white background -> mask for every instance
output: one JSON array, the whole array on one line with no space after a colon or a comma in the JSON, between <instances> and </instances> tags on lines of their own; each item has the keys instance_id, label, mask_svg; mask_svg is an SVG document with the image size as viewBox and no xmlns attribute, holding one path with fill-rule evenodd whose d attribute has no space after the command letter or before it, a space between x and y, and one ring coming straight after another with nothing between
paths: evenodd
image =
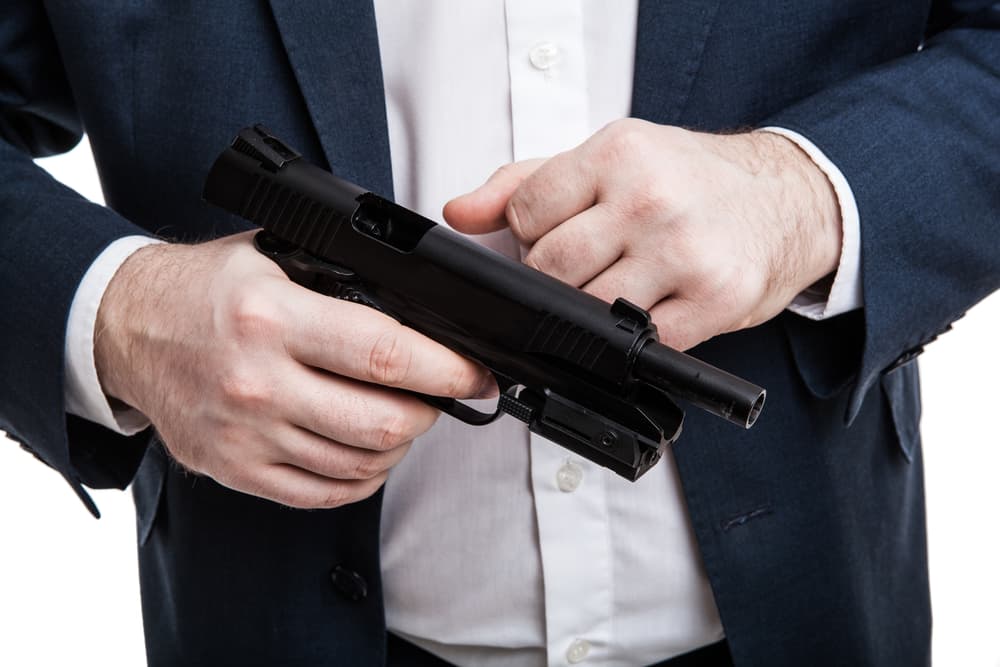
<instances>
[{"instance_id":1,"label":"white background","mask_svg":"<svg viewBox=\"0 0 1000 667\"><path fill-rule=\"evenodd\" d=\"M134 533L134 515L130 495L112 490L93 493L104 517L95 522L60 477L0 435L0 665L132 666L144 664ZM1000 519L1000 435L1000 404L997 389L1000 384L1000 336L1000 296L994 296L975 308L952 331L934 343L922 357L924 413L923 424L930 549L931 584L935 618L934 657L936 666L1000 667ZM69 154L39 162L53 174L96 202L102 198L86 142Z\"/></svg>"}]
</instances>

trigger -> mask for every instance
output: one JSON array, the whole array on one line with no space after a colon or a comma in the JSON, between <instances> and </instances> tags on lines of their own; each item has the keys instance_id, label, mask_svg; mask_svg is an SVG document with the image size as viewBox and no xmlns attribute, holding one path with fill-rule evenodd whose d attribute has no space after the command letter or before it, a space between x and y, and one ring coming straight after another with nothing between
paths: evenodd
<instances>
[{"instance_id":1,"label":"trigger","mask_svg":"<svg viewBox=\"0 0 1000 667\"><path fill-rule=\"evenodd\" d=\"M531 424L536 412L536 408L528 403L509 393L502 393L499 398L498 411L503 412L529 425Z\"/></svg>"},{"instance_id":2,"label":"trigger","mask_svg":"<svg viewBox=\"0 0 1000 667\"><path fill-rule=\"evenodd\" d=\"M316 257L298 247L283 240L266 231L261 231L254 236L254 244L257 249L277 264L293 282L319 293L339 299L367 306L385 313L383 308L364 291L361 279L355 272L347 268Z\"/></svg>"},{"instance_id":3,"label":"trigger","mask_svg":"<svg viewBox=\"0 0 1000 667\"><path fill-rule=\"evenodd\" d=\"M373 300L364 292L358 287L347 284L339 284L332 296L339 299L356 303L370 307L381 312L385 312L378 303Z\"/></svg>"}]
</instances>

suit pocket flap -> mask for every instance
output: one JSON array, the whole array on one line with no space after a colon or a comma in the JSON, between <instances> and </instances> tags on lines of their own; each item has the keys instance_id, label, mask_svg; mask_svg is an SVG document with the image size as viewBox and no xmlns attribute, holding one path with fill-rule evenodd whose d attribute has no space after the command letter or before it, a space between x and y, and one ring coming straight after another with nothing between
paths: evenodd
<instances>
[{"instance_id":1,"label":"suit pocket flap","mask_svg":"<svg viewBox=\"0 0 1000 667\"><path fill-rule=\"evenodd\" d=\"M921 414L919 375L917 361L913 360L883 375L881 382L882 387L889 404L900 448L906 460L911 462L920 443L920 435L919 426Z\"/></svg>"},{"instance_id":2,"label":"suit pocket flap","mask_svg":"<svg viewBox=\"0 0 1000 667\"><path fill-rule=\"evenodd\" d=\"M841 392L854 381L860 368L864 337L864 326L863 311L859 309L823 321L814 321L787 311L780 316L798 372L806 387L817 398L828 399Z\"/></svg>"},{"instance_id":3,"label":"suit pocket flap","mask_svg":"<svg viewBox=\"0 0 1000 667\"><path fill-rule=\"evenodd\" d=\"M133 479L132 490L136 511L138 546L144 545L148 539L156 518L164 485L167 468L169 463L161 441L155 434Z\"/></svg>"}]
</instances>

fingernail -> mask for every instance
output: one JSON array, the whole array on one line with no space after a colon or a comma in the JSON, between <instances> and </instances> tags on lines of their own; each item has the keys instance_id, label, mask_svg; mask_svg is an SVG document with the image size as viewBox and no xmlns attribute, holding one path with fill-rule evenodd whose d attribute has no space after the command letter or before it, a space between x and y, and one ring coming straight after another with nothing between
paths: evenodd
<instances>
[{"instance_id":1,"label":"fingernail","mask_svg":"<svg viewBox=\"0 0 1000 667\"><path fill-rule=\"evenodd\" d=\"M499 396L499 388L492 374L487 373L482 383L473 398L480 399L487 399Z\"/></svg>"}]
</instances>

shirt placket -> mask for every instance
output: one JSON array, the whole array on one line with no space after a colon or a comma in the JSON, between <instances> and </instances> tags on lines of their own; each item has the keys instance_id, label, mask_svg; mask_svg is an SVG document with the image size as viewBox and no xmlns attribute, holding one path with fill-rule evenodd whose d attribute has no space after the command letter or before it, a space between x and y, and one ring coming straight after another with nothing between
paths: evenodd
<instances>
[{"instance_id":1,"label":"shirt placket","mask_svg":"<svg viewBox=\"0 0 1000 667\"><path fill-rule=\"evenodd\" d=\"M598 662L611 640L613 567L609 530L607 490L603 470L543 438L531 434L530 476L535 503L544 583L547 664L552 665ZM531 0L505 0L510 81L513 155L515 160L550 156L578 145L589 136L583 15L580 4L574 0L539 2Z\"/></svg>"}]
</instances>

